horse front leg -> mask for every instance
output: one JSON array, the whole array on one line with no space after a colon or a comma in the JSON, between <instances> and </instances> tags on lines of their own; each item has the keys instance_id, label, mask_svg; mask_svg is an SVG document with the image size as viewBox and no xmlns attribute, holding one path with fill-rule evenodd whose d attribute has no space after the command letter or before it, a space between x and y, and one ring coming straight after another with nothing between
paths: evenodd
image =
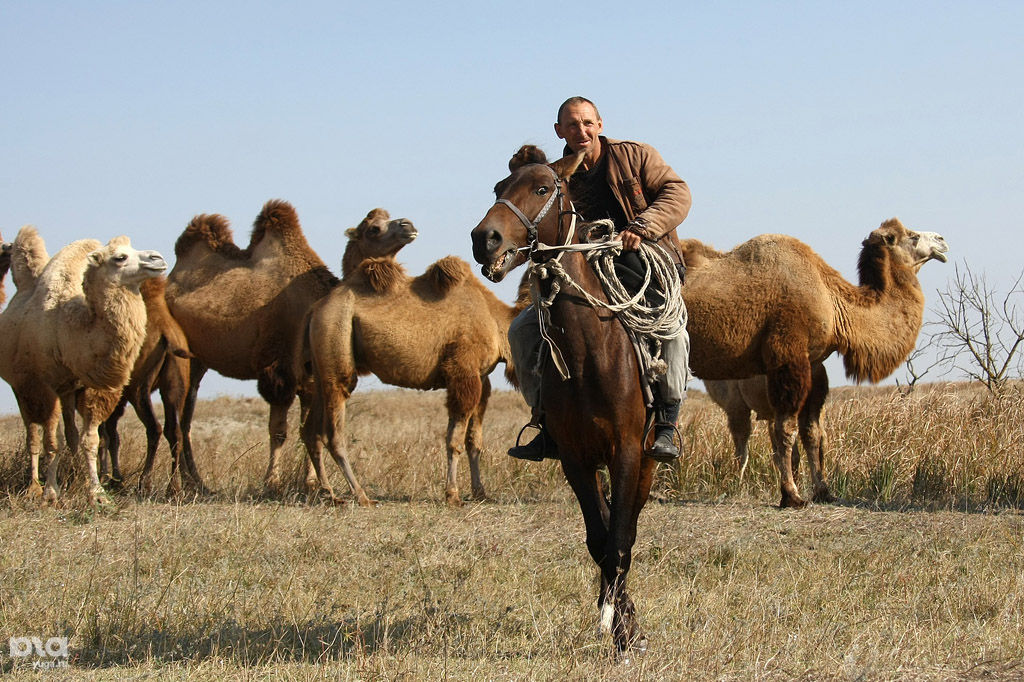
<instances>
[{"instance_id":1,"label":"horse front leg","mask_svg":"<svg viewBox=\"0 0 1024 682\"><path fill-rule=\"evenodd\" d=\"M617 651L623 655L629 650L643 652L647 647L647 641L640 629L634 605L626 590L627 577L631 564L631 553L636 537L638 517L649 496L656 462L641 456L640 451L630 452L624 449L611 471L611 511L606 564L603 568L603 583L608 591L605 600L605 614L609 598L612 605L612 624L611 631Z\"/></svg>"},{"instance_id":2,"label":"horse front leg","mask_svg":"<svg viewBox=\"0 0 1024 682\"><path fill-rule=\"evenodd\" d=\"M600 477L597 471L581 465L563 454L561 458L563 472L579 503L584 519L587 549L599 569L602 584L598 597L599 620L598 633L608 633L612 630L614 613L611 586L604 568L608 545L610 512L601 484Z\"/></svg>"}]
</instances>

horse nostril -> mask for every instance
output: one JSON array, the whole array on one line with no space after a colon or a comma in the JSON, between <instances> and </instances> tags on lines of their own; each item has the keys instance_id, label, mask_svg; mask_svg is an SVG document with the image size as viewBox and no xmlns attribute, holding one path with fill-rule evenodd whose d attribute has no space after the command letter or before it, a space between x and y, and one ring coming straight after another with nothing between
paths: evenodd
<instances>
[{"instance_id":1,"label":"horse nostril","mask_svg":"<svg viewBox=\"0 0 1024 682\"><path fill-rule=\"evenodd\" d=\"M486 236L486 247L489 253L492 253L501 247L503 240L501 234L496 230L490 230Z\"/></svg>"}]
</instances>

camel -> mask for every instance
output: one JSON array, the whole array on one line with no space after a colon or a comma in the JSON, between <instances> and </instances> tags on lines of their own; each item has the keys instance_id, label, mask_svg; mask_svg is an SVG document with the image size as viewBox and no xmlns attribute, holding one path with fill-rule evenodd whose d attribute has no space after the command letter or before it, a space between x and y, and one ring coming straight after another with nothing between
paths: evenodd
<instances>
[{"instance_id":1,"label":"camel","mask_svg":"<svg viewBox=\"0 0 1024 682\"><path fill-rule=\"evenodd\" d=\"M8 242L2 242L2 237L0 237L0 306L6 302L6 291L4 283L8 272L11 266L13 245Z\"/></svg>"},{"instance_id":2,"label":"camel","mask_svg":"<svg viewBox=\"0 0 1024 682\"><path fill-rule=\"evenodd\" d=\"M128 379L145 334L145 308L139 289L140 283L165 271L166 264L158 252L133 250L127 237L115 237L105 246L92 238L71 243L47 261L44 243L33 226L22 228L13 245L12 276L19 288L0 318L0 376L12 386L26 428L26 447L30 461L30 496L42 495L45 503L57 503L56 474L59 459L56 444L59 397L66 399L82 388L74 403L84 422L79 447L88 466L90 504L96 505L108 499L99 481L96 462L99 424L112 412ZM44 450L50 459L45 490L40 487L38 479L39 456ZM37 428L43 426L42 440Z\"/></svg>"},{"instance_id":3,"label":"camel","mask_svg":"<svg viewBox=\"0 0 1024 682\"><path fill-rule=\"evenodd\" d=\"M349 466L343 433L346 402L356 385L358 375L373 373L386 384L423 390L446 389L448 415L446 501L454 507L463 504L456 480L456 459L463 446L469 461L473 499L482 500L487 498L479 473L482 422L491 390L489 375L498 362L505 362L508 376L512 378L507 329L528 298L521 287L519 304L515 307L504 304L473 275L467 262L450 255L429 266L422 276L409 277L395 261L377 258L364 260L357 272L310 309L304 340L314 383L312 406L302 434L323 494L335 500L324 469L321 455L323 443L341 468L360 506L372 505Z\"/></svg>"},{"instance_id":4,"label":"camel","mask_svg":"<svg viewBox=\"0 0 1024 682\"><path fill-rule=\"evenodd\" d=\"M916 273L931 258L945 262L948 246L940 235L906 229L898 219L886 220L863 241L858 265L860 286L850 284L807 245L786 235L760 235L723 254L693 239L680 241L688 270L683 295L689 315L688 329L691 342L690 368L702 380L743 379L760 374L766 375L768 400L774 411L774 461L780 471L781 507L803 507L806 503L799 495L792 474L790 455L796 436L798 417L812 389L812 366L836 351L843 355L846 374L857 381L878 382L896 370L913 349L922 321L924 298ZM827 495L816 458L809 461L817 495Z\"/></svg>"},{"instance_id":5,"label":"camel","mask_svg":"<svg viewBox=\"0 0 1024 682\"><path fill-rule=\"evenodd\" d=\"M766 375L757 375L746 379L730 380L707 380L703 382L709 396L726 414L739 469L739 478L742 483L749 456L748 444L751 434L751 412L755 414L756 420L769 422L769 432L773 449L781 446L776 442L777 433L770 425L774 423L775 413L768 396L768 385ZM821 424L821 411L829 390L827 374L823 363L818 362L811 364L811 388L798 417L798 433L809 463L812 459L816 461L816 468L822 477L822 481L816 481L813 500L817 502L827 502L833 499L824 480L824 457L826 441L826 434ZM795 440L791 452L791 462L795 481L799 468L799 451Z\"/></svg>"},{"instance_id":6,"label":"camel","mask_svg":"<svg viewBox=\"0 0 1024 682\"><path fill-rule=\"evenodd\" d=\"M339 281L307 243L293 206L279 199L267 202L255 221L249 244L244 250L235 245L228 221L221 215L200 215L194 218L175 244L176 263L168 278L166 297L169 310L187 335L193 359L182 430L189 432L199 384L208 368L231 378L257 381L259 393L269 404L270 457L264 483L267 491L279 492L281 483L278 461L287 435L287 411L302 388L294 359L301 322L312 303L327 294ZM366 257L392 255L417 236L412 223L404 219L390 220L386 210L376 209L370 212L359 226L347 232L349 240L342 263L358 262Z\"/></svg>"},{"instance_id":7,"label":"camel","mask_svg":"<svg viewBox=\"0 0 1024 682\"><path fill-rule=\"evenodd\" d=\"M172 456L171 476L166 493L170 495L182 490L182 476L196 490L202 493L208 492L193 461L190 434L182 432L181 421L189 385L189 360L188 343L183 331L170 314L164 296L167 279L160 277L147 280L140 287L147 314L146 336L127 385L117 406L102 427L105 447L110 460L109 481L118 487L123 479L118 460L120 445L118 423L128 404L132 405L147 433L147 455L138 484L138 493L147 494L151 491L151 473L161 433L165 436ZM150 395L155 390L160 392L166 424L162 430L155 415ZM100 478L108 474L106 457L100 456Z\"/></svg>"}]
</instances>

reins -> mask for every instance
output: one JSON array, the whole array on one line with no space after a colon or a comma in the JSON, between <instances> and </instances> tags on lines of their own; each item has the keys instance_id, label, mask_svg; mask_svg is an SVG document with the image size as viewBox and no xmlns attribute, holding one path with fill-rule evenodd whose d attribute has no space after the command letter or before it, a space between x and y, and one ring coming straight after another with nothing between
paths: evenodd
<instances>
[{"instance_id":1,"label":"reins","mask_svg":"<svg viewBox=\"0 0 1024 682\"><path fill-rule=\"evenodd\" d=\"M563 211L563 181L550 167L544 166L554 175L555 191L532 221L512 202L503 198L496 201L511 209L526 228L530 244L520 249L530 251L530 275L534 283L551 279L550 294L542 298L534 287L534 295L542 338L548 343L554 364L564 381L570 374L561 352L547 332L551 306L565 285L579 292L590 306L611 311L622 322L634 346L645 382L652 383L667 370L661 356L662 342L678 337L685 330L686 312L681 293L681 283L673 262L667 251L657 243L644 240L638 250L638 256L645 265L644 281L636 294L630 294L615 272L614 258L623 252L621 242L612 239L613 224L607 220L584 224L584 242L572 243L576 230L576 212L570 200L570 211ZM597 298L580 285L566 270L560 257L567 252L581 252L594 271L608 300ZM556 236L561 230L561 218L568 213L572 217L569 229L562 244L551 245L540 243L537 229L557 200L558 208ZM652 285L657 287L664 301L659 305L651 307L644 302L646 292ZM555 254L538 262L537 255ZM592 238L599 231L603 235Z\"/></svg>"}]
</instances>

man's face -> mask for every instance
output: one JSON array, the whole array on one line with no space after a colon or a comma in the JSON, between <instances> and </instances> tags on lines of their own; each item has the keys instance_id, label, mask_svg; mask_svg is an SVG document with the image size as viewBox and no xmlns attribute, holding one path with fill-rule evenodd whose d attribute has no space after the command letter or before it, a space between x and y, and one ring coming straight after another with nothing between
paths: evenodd
<instances>
[{"instance_id":1,"label":"man's face","mask_svg":"<svg viewBox=\"0 0 1024 682\"><path fill-rule=\"evenodd\" d=\"M600 155L600 141L598 137L603 130L603 124L594 107L588 103L580 103L566 106L562 113L559 122L555 124L555 131L558 137L566 142L571 151L578 153L582 150L586 150L585 160L588 166L596 163Z\"/></svg>"}]
</instances>

